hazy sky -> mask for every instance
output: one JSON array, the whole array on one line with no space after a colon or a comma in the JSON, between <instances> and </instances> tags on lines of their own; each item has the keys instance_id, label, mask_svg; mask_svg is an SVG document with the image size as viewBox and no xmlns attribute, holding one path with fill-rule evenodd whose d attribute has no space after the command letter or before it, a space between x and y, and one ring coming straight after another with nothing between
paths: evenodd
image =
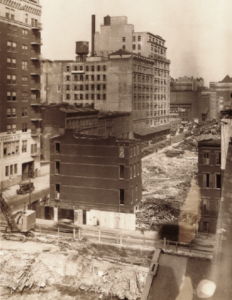
<instances>
[{"instance_id":1,"label":"hazy sky","mask_svg":"<svg viewBox=\"0 0 232 300\"><path fill-rule=\"evenodd\" d=\"M218 81L223 79L227 74L232 76L232 0L39 0L43 8L42 20L43 26L42 36L43 42L42 51L43 57L53 60L58 59L75 59L75 41L87 41L91 42L91 15L96 14L96 31L100 31L100 24L102 24L104 16L108 15L113 16L128 16L128 24L133 24L136 31L147 31L161 36L166 40L167 54L167 58L171 60L171 76L175 78L185 75L204 78L207 85L211 81Z\"/></svg>"}]
</instances>

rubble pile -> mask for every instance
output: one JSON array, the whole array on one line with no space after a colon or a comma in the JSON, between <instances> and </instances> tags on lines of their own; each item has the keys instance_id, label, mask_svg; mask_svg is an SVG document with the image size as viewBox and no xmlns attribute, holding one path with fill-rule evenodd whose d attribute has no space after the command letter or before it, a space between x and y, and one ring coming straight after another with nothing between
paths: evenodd
<instances>
[{"instance_id":1,"label":"rubble pile","mask_svg":"<svg viewBox=\"0 0 232 300\"><path fill-rule=\"evenodd\" d=\"M145 284L147 275L149 268L145 267L122 264L115 262L111 262L99 257L95 257L91 254L80 254L79 251L71 250L63 252L59 248L55 253L47 251L30 254L26 254L19 251L1 251L0 256L0 265L1 271L0 278L1 286L10 289L11 293L29 290L33 292L39 292L41 288L51 287L52 286L60 288L65 287L72 290L98 294L102 299L102 295L115 296L121 299L129 299L131 300L140 298ZM84 247L76 242L75 247L80 249L80 252L83 252ZM95 246L95 252L97 251Z\"/></svg>"},{"instance_id":2,"label":"rubble pile","mask_svg":"<svg viewBox=\"0 0 232 300\"><path fill-rule=\"evenodd\" d=\"M183 141L181 142L165 148L161 152L152 154L142 159L143 182L143 193L142 202L136 216L137 227L140 228L155 230L157 222L164 221L174 221L178 220L184 202L191 187L191 180L196 177L197 171L197 165L198 157L196 151L195 143Z\"/></svg>"}]
</instances>

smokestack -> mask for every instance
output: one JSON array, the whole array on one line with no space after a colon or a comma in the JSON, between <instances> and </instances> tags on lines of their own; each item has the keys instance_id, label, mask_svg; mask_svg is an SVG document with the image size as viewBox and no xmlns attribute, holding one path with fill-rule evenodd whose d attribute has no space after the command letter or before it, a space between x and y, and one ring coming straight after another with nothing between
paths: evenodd
<instances>
[{"instance_id":1,"label":"smokestack","mask_svg":"<svg viewBox=\"0 0 232 300\"><path fill-rule=\"evenodd\" d=\"M95 15L92 15L92 43L91 44L92 52L91 56L94 56L95 50L95 44L94 40L95 32Z\"/></svg>"}]
</instances>

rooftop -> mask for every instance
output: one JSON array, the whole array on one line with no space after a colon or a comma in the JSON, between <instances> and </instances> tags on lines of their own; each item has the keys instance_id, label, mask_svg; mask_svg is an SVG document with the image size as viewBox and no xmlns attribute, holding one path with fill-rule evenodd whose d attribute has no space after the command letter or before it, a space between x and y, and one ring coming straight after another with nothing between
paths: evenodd
<instances>
[{"instance_id":1,"label":"rooftop","mask_svg":"<svg viewBox=\"0 0 232 300\"><path fill-rule=\"evenodd\" d=\"M134 134L140 135L143 136L151 134L165 130L170 129L170 124L163 124L165 125L160 125L153 127L147 128L143 128L136 130L134 130Z\"/></svg>"}]
</instances>

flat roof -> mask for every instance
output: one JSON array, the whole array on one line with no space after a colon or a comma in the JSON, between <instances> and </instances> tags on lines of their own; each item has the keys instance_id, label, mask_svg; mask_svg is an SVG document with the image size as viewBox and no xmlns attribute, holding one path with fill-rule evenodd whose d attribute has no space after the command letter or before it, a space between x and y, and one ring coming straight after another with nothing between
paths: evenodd
<instances>
[{"instance_id":1,"label":"flat roof","mask_svg":"<svg viewBox=\"0 0 232 300\"><path fill-rule=\"evenodd\" d=\"M142 129L134 130L134 134L140 135L143 136L151 134L165 130L169 129L171 128L170 124L165 124L163 125L159 125L155 127L150 128L146 128Z\"/></svg>"}]
</instances>

